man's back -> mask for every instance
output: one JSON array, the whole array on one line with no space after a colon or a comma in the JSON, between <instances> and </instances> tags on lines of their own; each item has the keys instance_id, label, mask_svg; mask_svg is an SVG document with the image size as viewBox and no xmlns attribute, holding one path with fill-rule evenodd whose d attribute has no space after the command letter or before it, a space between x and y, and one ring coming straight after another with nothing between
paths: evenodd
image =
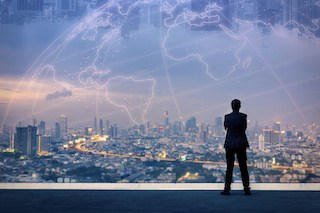
<instances>
[{"instance_id":1,"label":"man's back","mask_svg":"<svg viewBox=\"0 0 320 213\"><path fill-rule=\"evenodd\" d=\"M232 112L232 113L225 115L224 125L227 132L225 143L224 147L227 148L232 149L236 149L245 147L249 147L248 141L245 133L247 126L247 115L243 113L237 112Z\"/></svg>"}]
</instances>

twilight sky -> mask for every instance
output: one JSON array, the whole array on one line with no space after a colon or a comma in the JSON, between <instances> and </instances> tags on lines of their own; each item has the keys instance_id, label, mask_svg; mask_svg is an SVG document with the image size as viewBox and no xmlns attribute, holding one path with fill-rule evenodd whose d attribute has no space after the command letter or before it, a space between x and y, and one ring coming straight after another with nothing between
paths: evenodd
<instances>
[{"instance_id":1,"label":"twilight sky","mask_svg":"<svg viewBox=\"0 0 320 213\"><path fill-rule=\"evenodd\" d=\"M261 23L259 28L257 21L235 20L235 27L229 28L222 25L219 30L209 31L197 31L191 30L192 13L182 12L166 22L160 28L148 23L145 7L141 6L141 22L138 29L130 31L129 38L121 37L121 24L108 17L107 8L118 8L114 5L110 5L97 11L93 11L81 20L60 22L36 21L22 25L1 25L0 32L0 120L3 124L16 124L20 121L24 124L31 124L33 118L46 121L51 127L61 114L65 114L68 118L70 125L92 125L94 116L109 120L122 126L149 121L163 123L163 111L168 110L171 122L180 119L185 120L192 116L197 117L198 121L204 121L212 124L215 116L222 116L230 111L230 101L235 98L242 100L242 111L248 114L248 120L258 120L262 124L277 121L290 124L319 123L320 117L320 39L312 36L313 31L308 28L303 28L297 24L290 31L286 24L271 26ZM269 28L270 33L263 35L261 26Z\"/></svg>"}]
</instances>

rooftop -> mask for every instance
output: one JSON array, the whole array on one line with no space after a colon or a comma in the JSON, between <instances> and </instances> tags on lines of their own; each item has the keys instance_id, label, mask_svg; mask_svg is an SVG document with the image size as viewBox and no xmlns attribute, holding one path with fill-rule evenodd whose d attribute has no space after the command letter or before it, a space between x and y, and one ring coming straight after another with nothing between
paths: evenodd
<instances>
[{"instance_id":1,"label":"rooftop","mask_svg":"<svg viewBox=\"0 0 320 213\"><path fill-rule=\"evenodd\" d=\"M144 213L163 212L167 213L180 212L263 212L317 212L320 208L320 184L252 184L253 196L245 196L241 190L241 185L236 183L230 196L224 196L220 195L220 191L224 184L102 184L100 183L94 184L14 184L0 183L0 206L1 212L78 212L129 212Z\"/></svg>"}]
</instances>

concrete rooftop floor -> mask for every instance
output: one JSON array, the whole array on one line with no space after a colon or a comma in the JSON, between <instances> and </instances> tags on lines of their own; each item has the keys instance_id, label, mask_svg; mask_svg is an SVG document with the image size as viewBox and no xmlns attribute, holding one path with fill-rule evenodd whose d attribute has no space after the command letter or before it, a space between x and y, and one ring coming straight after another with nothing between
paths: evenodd
<instances>
[{"instance_id":1,"label":"concrete rooftop floor","mask_svg":"<svg viewBox=\"0 0 320 213\"><path fill-rule=\"evenodd\" d=\"M232 191L231 196L222 196L218 190L56 190L40 189L36 190L32 189L27 190L15 189L0 189L0 212L4 213L11 212L79 212L100 212L123 213L127 212L142 213L158 213L163 212L167 213L206 212L301 212L319 212L320 208L320 191L291 191L253 190L252 196L245 196L241 190Z\"/></svg>"}]
</instances>

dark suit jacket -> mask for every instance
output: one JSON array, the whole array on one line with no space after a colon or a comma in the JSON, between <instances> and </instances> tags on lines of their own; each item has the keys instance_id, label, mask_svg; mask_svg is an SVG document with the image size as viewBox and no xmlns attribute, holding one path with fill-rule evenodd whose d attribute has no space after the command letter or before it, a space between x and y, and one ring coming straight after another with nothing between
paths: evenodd
<instances>
[{"instance_id":1,"label":"dark suit jacket","mask_svg":"<svg viewBox=\"0 0 320 213\"><path fill-rule=\"evenodd\" d=\"M247 115L243 113L237 112L232 112L232 113L225 115L224 126L227 131L226 137L225 140L224 148L233 149L244 148L249 147L249 144L245 133L247 126Z\"/></svg>"}]
</instances>

